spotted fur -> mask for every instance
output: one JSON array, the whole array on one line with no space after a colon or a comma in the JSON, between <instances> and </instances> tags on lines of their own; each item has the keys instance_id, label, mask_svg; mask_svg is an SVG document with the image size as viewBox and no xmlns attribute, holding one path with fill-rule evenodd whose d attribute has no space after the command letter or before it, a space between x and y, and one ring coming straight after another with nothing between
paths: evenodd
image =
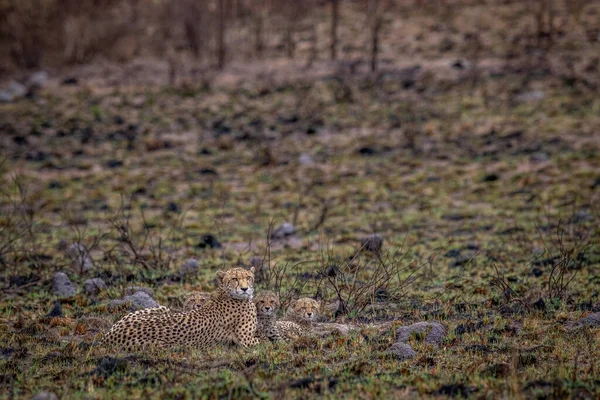
<instances>
[{"instance_id":1,"label":"spotted fur","mask_svg":"<svg viewBox=\"0 0 600 400\"><path fill-rule=\"evenodd\" d=\"M320 308L320 303L314 299L308 298L302 298L293 302L290 307L286 316L285 320L277 321L275 325L280 336L285 340L297 339L299 337L307 335L311 333L313 329L313 323L317 318Z\"/></svg>"},{"instance_id":2,"label":"spotted fur","mask_svg":"<svg viewBox=\"0 0 600 400\"><path fill-rule=\"evenodd\" d=\"M129 314L115 324L104 337L103 345L127 349L142 349L150 347L192 347L202 349L209 347L219 342L227 342L231 340L244 348L259 343L255 335L257 322L256 309L252 301L254 280L253 269L249 271L242 268L234 268L224 272L219 270L216 275L220 282L218 290L204 305L187 312L169 312L162 309L136 314Z\"/></svg>"},{"instance_id":3,"label":"spotted fur","mask_svg":"<svg viewBox=\"0 0 600 400\"><path fill-rule=\"evenodd\" d=\"M283 340L276 326L276 316L280 306L280 302L279 298L275 293L268 291L263 291L253 299L256 307L257 315L257 325L256 336L261 342L270 341L276 341Z\"/></svg>"},{"instance_id":4,"label":"spotted fur","mask_svg":"<svg viewBox=\"0 0 600 400\"><path fill-rule=\"evenodd\" d=\"M188 293L185 297L183 309L186 312L202 306L206 304L209 299L210 299L211 295L206 292L195 291Z\"/></svg>"}]
</instances>

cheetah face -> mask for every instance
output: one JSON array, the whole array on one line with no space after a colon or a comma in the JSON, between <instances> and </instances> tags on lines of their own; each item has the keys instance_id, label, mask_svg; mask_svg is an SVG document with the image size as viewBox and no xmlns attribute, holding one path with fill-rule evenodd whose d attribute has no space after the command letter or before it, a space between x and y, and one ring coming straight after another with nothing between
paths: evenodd
<instances>
[{"instance_id":1,"label":"cheetah face","mask_svg":"<svg viewBox=\"0 0 600 400\"><path fill-rule=\"evenodd\" d=\"M216 275L220 281L220 285L233 299L252 301L254 289L254 268L247 270L243 268L233 268L224 272L219 270Z\"/></svg>"},{"instance_id":2,"label":"cheetah face","mask_svg":"<svg viewBox=\"0 0 600 400\"><path fill-rule=\"evenodd\" d=\"M276 315L280 305L279 297L275 293L268 291L264 291L254 298L254 302L257 310L257 315L272 316Z\"/></svg>"},{"instance_id":3,"label":"cheetah face","mask_svg":"<svg viewBox=\"0 0 600 400\"><path fill-rule=\"evenodd\" d=\"M291 308L289 312L302 319L306 321L311 321L315 320L319 311L320 307L320 303L314 299L308 298L301 298L292 303Z\"/></svg>"}]
</instances>

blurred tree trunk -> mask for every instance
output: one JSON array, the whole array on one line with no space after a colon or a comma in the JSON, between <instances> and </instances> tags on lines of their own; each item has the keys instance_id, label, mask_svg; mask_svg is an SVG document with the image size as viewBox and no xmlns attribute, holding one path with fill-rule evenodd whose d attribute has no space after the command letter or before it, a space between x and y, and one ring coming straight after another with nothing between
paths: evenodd
<instances>
[{"instance_id":1,"label":"blurred tree trunk","mask_svg":"<svg viewBox=\"0 0 600 400\"><path fill-rule=\"evenodd\" d=\"M339 17L339 0L331 0L332 9L331 20L331 45L330 52L331 60L335 61L337 57L337 48L338 36L337 36Z\"/></svg>"},{"instance_id":2,"label":"blurred tree trunk","mask_svg":"<svg viewBox=\"0 0 600 400\"><path fill-rule=\"evenodd\" d=\"M264 9L265 7L264 0L256 0L257 5L255 14L254 23L254 49L257 57L261 57L263 53L264 49L264 20L265 14Z\"/></svg>"},{"instance_id":3,"label":"blurred tree trunk","mask_svg":"<svg viewBox=\"0 0 600 400\"><path fill-rule=\"evenodd\" d=\"M382 11L384 0L367 0L368 16L370 23L369 23L371 31L371 45L370 68L372 72L376 71L378 67L379 46L380 38L380 32L382 25Z\"/></svg>"},{"instance_id":4,"label":"blurred tree trunk","mask_svg":"<svg viewBox=\"0 0 600 400\"><path fill-rule=\"evenodd\" d=\"M298 16L298 6L296 2L298 0L288 0L286 5L287 9L287 23L284 40L286 49L287 57L291 59L294 58L296 45L294 38L294 32L296 28L296 20Z\"/></svg>"},{"instance_id":5,"label":"blurred tree trunk","mask_svg":"<svg viewBox=\"0 0 600 400\"><path fill-rule=\"evenodd\" d=\"M221 70L225 67L226 50L225 36L226 22L226 0L218 0L218 38L217 49L218 69Z\"/></svg>"}]
</instances>

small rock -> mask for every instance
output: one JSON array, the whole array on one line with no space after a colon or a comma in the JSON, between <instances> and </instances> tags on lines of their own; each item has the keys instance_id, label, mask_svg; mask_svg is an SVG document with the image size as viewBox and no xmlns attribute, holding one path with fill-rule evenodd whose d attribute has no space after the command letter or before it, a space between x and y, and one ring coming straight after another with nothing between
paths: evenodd
<instances>
[{"instance_id":1,"label":"small rock","mask_svg":"<svg viewBox=\"0 0 600 400\"><path fill-rule=\"evenodd\" d=\"M360 148L359 147L358 152L359 154L365 156L371 156L376 154L377 152L377 150L372 147L368 146L365 146Z\"/></svg>"},{"instance_id":2,"label":"small rock","mask_svg":"<svg viewBox=\"0 0 600 400\"><path fill-rule=\"evenodd\" d=\"M526 92L519 94L515 99L519 102L536 102L540 101L544 99L545 95L544 91L537 90Z\"/></svg>"},{"instance_id":3,"label":"small rock","mask_svg":"<svg viewBox=\"0 0 600 400\"><path fill-rule=\"evenodd\" d=\"M285 222L282 224L273 231L271 233L271 239L282 239L289 236L293 235L295 232L295 226L288 222Z\"/></svg>"},{"instance_id":4,"label":"small rock","mask_svg":"<svg viewBox=\"0 0 600 400\"><path fill-rule=\"evenodd\" d=\"M211 234L204 234L197 245L198 248L220 248L222 247L221 243L217 240L215 236Z\"/></svg>"},{"instance_id":5,"label":"small rock","mask_svg":"<svg viewBox=\"0 0 600 400\"><path fill-rule=\"evenodd\" d=\"M447 52L453 49L454 47L454 42L448 37L444 37L440 42L438 47L440 52Z\"/></svg>"},{"instance_id":6,"label":"small rock","mask_svg":"<svg viewBox=\"0 0 600 400\"><path fill-rule=\"evenodd\" d=\"M543 275L543 270L536 266L537 267L532 268L531 273L534 277L541 277L539 276Z\"/></svg>"},{"instance_id":7,"label":"small rock","mask_svg":"<svg viewBox=\"0 0 600 400\"><path fill-rule=\"evenodd\" d=\"M590 222L594 220L594 217L589 211L585 210L580 210L571 219L573 223L578 224L585 222Z\"/></svg>"},{"instance_id":8,"label":"small rock","mask_svg":"<svg viewBox=\"0 0 600 400\"><path fill-rule=\"evenodd\" d=\"M483 182L494 182L498 180L499 180L499 175L494 173L492 173L485 176L484 175Z\"/></svg>"},{"instance_id":9,"label":"small rock","mask_svg":"<svg viewBox=\"0 0 600 400\"><path fill-rule=\"evenodd\" d=\"M398 327L396 331L397 341L402 343L408 341L413 333L419 333L426 332L429 328L431 329L425 338L425 343L430 344L439 345L446 336L446 328L441 324L437 322L419 322L411 325Z\"/></svg>"},{"instance_id":10,"label":"small rock","mask_svg":"<svg viewBox=\"0 0 600 400\"><path fill-rule=\"evenodd\" d=\"M62 84L65 85L77 85L78 83L78 79L74 77L68 77L64 79L63 78Z\"/></svg>"},{"instance_id":11,"label":"small rock","mask_svg":"<svg viewBox=\"0 0 600 400\"><path fill-rule=\"evenodd\" d=\"M167 211L169 212L178 213L180 212L180 208L177 203L173 202L169 202L167 206Z\"/></svg>"},{"instance_id":12,"label":"small rock","mask_svg":"<svg viewBox=\"0 0 600 400\"><path fill-rule=\"evenodd\" d=\"M383 239L381 235L377 234L372 235L368 236L361 239L361 248L366 251L370 251L371 252L376 253L380 252L383 244Z\"/></svg>"},{"instance_id":13,"label":"small rock","mask_svg":"<svg viewBox=\"0 0 600 400\"><path fill-rule=\"evenodd\" d=\"M13 95L9 92L6 90L0 90L0 103L9 103L13 101L14 99Z\"/></svg>"},{"instance_id":14,"label":"small rock","mask_svg":"<svg viewBox=\"0 0 600 400\"><path fill-rule=\"evenodd\" d=\"M55 317L59 317L63 316L62 307L60 301L55 301L53 307L49 313L45 315L47 316L45 317L51 318Z\"/></svg>"},{"instance_id":15,"label":"small rock","mask_svg":"<svg viewBox=\"0 0 600 400\"><path fill-rule=\"evenodd\" d=\"M84 282L84 290L87 294L91 295L95 295L99 293L100 291L104 290L108 287L107 286L104 281L100 278L91 278L93 279L89 279Z\"/></svg>"},{"instance_id":16,"label":"small rock","mask_svg":"<svg viewBox=\"0 0 600 400\"><path fill-rule=\"evenodd\" d=\"M151 297L153 297L154 293L153 289L147 287L135 286L127 286L125 290L125 295L128 296L132 295L137 292L143 292L147 294Z\"/></svg>"},{"instance_id":17,"label":"small rock","mask_svg":"<svg viewBox=\"0 0 600 400\"><path fill-rule=\"evenodd\" d=\"M308 154L304 153L300 155L298 161L299 159L300 164L307 166L311 166L315 164L314 163L313 158Z\"/></svg>"},{"instance_id":18,"label":"small rock","mask_svg":"<svg viewBox=\"0 0 600 400\"><path fill-rule=\"evenodd\" d=\"M58 399L57 395L51 392L43 391L36 394L36 395L32 397L32 400L58 400Z\"/></svg>"},{"instance_id":19,"label":"small rock","mask_svg":"<svg viewBox=\"0 0 600 400\"><path fill-rule=\"evenodd\" d=\"M572 324L572 327L576 328L583 327L600 327L600 312L596 312L587 316L576 321Z\"/></svg>"},{"instance_id":20,"label":"small rock","mask_svg":"<svg viewBox=\"0 0 600 400\"><path fill-rule=\"evenodd\" d=\"M461 250L459 249L452 249L447 252L446 252L444 256L446 257L455 258L459 257L461 254Z\"/></svg>"},{"instance_id":21,"label":"small rock","mask_svg":"<svg viewBox=\"0 0 600 400\"><path fill-rule=\"evenodd\" d=\"M388 353L396 355L400 361L413 358L416 356L416 353L409 344L404 343L400 343L396 342L385 351Z\"/></svg>"},{"instance_id":22,"label":"small rock","mask_svg":"<svg viewBox=\"0 0 600 400\"><path fill-rule=\"evenodd\" d=\"M112 169L123 166L123 162L119 160L113 159L108 161L107 160L106 166L107 164L107 167Z\"/></svg>"},{"instance_id":23,"label":"small rock","mask_svg":"<svg viewBox=\"0 0 600 400\"><path fill-rule=\"evenodd\" d=\"M535 152L530 156L530 160L533 162L545 162L549 160L549 156L546 153L542 152Z\"/></svg>"},{"instance_id":24,"label":"small rock","mask_svg":"<svg viewBox=\"0 0 600 400\"><path fill-rule=\"evenodd\" d=\"M57 245L57 250L62 251L66 251L68 247L68 243L66 240L62 239L61 239Z\"/></svg>"},{"instance_id":25,"label":"small rock","mask_svg":"<svg viewBox=\"0 0 600 400\"><path fill-rule=\"evenodd\" d=\"M153 298L149 296L146 292L138 291L132 295L123 297L123 299L113 300L109 303L108 308L110 309L114 308L123 304L130 303L131 305L130 309L133 311L141 309L152 308L158 307L159 305Z\"/></svg>"},{"instance_id":26,"label":"small rock","mask_svg":"<svg viewBox=\"0 0 600 400\"><path fill-rule=\"evenodd\" d=\"M85 246L79 243L74 243L66 249L66 252L73 261L73 266L79 270L88 271L93 268L93 263Z\"/></svg>"},{"instance_id":27,"label":"small rock","mask_svg":"<svg viewBox=\"0 0 600 400\"><path fill-rule=\"evenodd\" d=\"M267 280L267 276L269 269L267 265L265 264L265 260L260 256L254 256L248 262L249 266L255 268L254 276L256 282L263 282Z\"/></svg>"},{"instance_id":28,"label":"small rock","mask_svg":"<svg viewBox=\"0 0 600 400\"><path fill-rule=\"evenodd\" d=\"M27 89L25 86L18 82L13 80L8 84L7 91L12 95L14 99L18 98L23 97L27 94Z\"/></svg>"},{"instance_id":29,"label":"small rock","mask_svg":"<svg viewBox=\"0 0 600 400\"><path fill-rule=\"evenodd\" d=\"M541 298L540 298L531 305L536 309L543 311L546 309L546 305L543 299Z\"/></svg>"},{"instance_id":30,"label":"small rock","mask_svg":"<svg viewBox=\"0 0 600 400\"><path fill-rule=\"evenodd\" d=\"M107 378L117 372L125 372L127 368L127 362L125 359L121 359L110 357L103 357L100 361L96 368L93 372L93 374Z\"/></svg>"},{"instance_id":31,"label":"small rock","mask_svg":"<svg viewBox=\"0 0 600 400\"><path fill-rule=\"evenodd\" d=\"M71 282L66 274L62 272L58 272L54 275L53 282L53 291L54 295L61 297L71 297L75 295L77 290L75 286Z\"/></svg>"},{"instance_id":32,"label":"small rock","mask_svg":"<svg viewBox=\"0 0 600 400\"><path fill-rule=\"evenodd\" d=\"M339 267L335 265L331 265L329 266L328 266L325 272L325 275L332 278L337 276L339 269Z\"/></svg>"},{"instance_id":33,"label":"small rock","mask_svg":"<svg viewBox=\"0 0 600 400\"><path fill-rule=\"evenodd\" d=\"M463 60L457 59L459 60L455 60L451 65L451 67L458 70L462 70L467 68L469 66L467 62Z\"/></svg>"},{"instance_id":34,"label":"small rock","mask_svg":"<svg viewBox=\"0 0 600 400\"><path fill-rule=\"evenodd\" d=\"M198 260L194 259L195 258L190 258L185 261L181 267L180 270L181 275L188 275L186 274L194 275L197 273L199 266Z\"/></svg>"},{"instance_id":35,"label":"small rock","mask_svg":"<svg viewBox=\"0 0 600 400\"><path fill-rule=\"evenodd\" d=\"M218 176L218 172L215 169L206 167L204 168L200 168L198 171L199 174L203 175L214 176Z\"/></svg>"},{"instance_id":36,"label":"small rock","mask_svg":"<svg viewBox=\"0 0 600 400\"><path fill-rule=\"evenodd\" d=\"M30 76L26 82L26 86L29 92L33 92L42 88L46 85L48 80L48 76L47 72L43 71L38 71Z\"/></svg>"}]
</instances>

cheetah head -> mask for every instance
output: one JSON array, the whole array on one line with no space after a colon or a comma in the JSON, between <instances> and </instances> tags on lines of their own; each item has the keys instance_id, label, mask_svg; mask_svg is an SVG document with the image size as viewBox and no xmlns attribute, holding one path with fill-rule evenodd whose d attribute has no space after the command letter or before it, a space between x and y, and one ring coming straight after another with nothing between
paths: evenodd
<instances>
[{"instance_id":1,"label":"cheetah head","mask_svg":"<svg viewBox=\"0 0 600 400\"><path fill-rule=\"evenodd\" d=\"M320 302L310 298L302 298L292 302L288 313L296 317L306 321L313 321L315 320L320 309Z\"/></svg>"},{"instance_id":2,"label":"cheetah head","mask_svg":"<svg viewBox=\"0 0 600 400\"><path fill-rule=\"evenodd\" d=\"M254 289L254 268L247 270L243 268L233 268L226 271L217 271L216 276L220 282L220 287L234 299L252 301Z\"/></svg>"},{"instance_id":3,"label":"cheetah head","mask_svg":"<svg viewBox=\"0 0 600 400\"><path fill-rule=\"evenodd\" d=\"M256 307L257 311L257 315L272 316L276 315L280 305L279 297L275 293L268 291L264 291L257 295L254 299L254 303Z\"/></svg>"}]
</instances>

